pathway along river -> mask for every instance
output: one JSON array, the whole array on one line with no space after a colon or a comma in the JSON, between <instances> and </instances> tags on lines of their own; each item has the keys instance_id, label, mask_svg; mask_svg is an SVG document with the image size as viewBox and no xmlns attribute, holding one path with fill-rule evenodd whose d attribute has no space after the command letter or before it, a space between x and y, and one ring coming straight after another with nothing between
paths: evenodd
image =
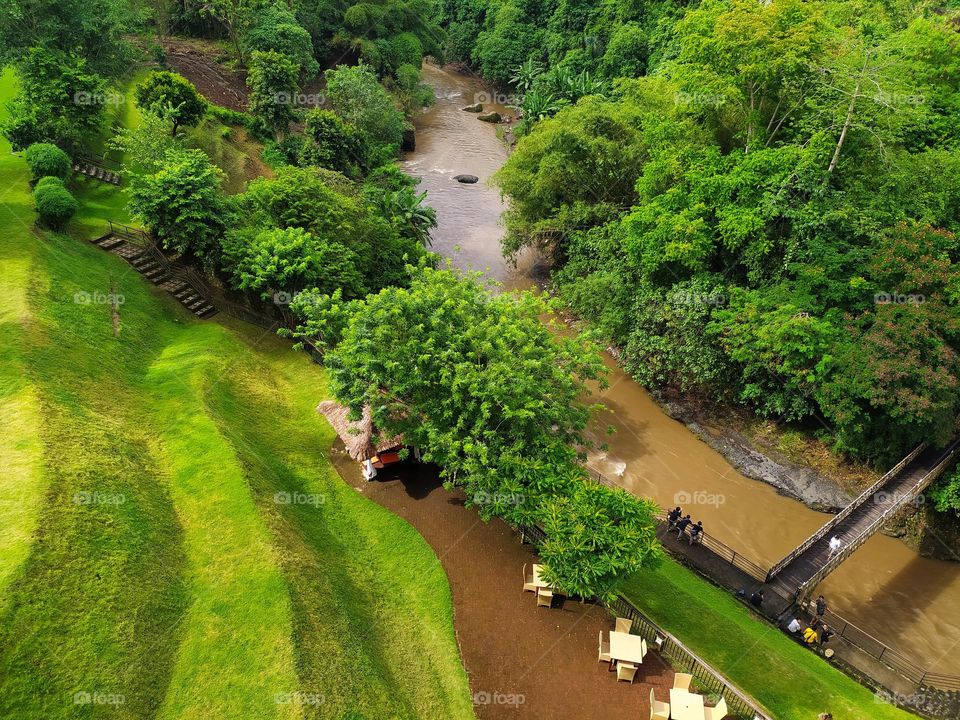
<instances>
[{"instance_id":1,"label":"pathway along river","mask_svg":"<svg viewBox=\"0 0 960 720\"><path fill-rule=\"evenodd\" d=\"M683 503L711 534L767 568L795 547L830 517L776 493L770 485L744 477L721 456L680 423L665 414L646 391L621 372L609 356L610 386L601 397L608 410L601 419L618 430L608 441L609 451L591 457L590 466L630 490L671 508L682 495L716 501L693 506ZM437 102L417 120L417 148L402 161L405 171L421 179L430 204L437 209L439 226L434 233L433 248L461 268L485 271L508 288L530 287L537 267L528 255L515 268L502 259L500 216L506 206L487 181L505 161L508 153L494 126L459 108L483 99L485 110L511 111L492 102L490 90L476 78L426 64L424 79L434 87ZM834 610L915 660L916 664L960 676L960 565L922 558L898 540L877 534L820 586ZM467 186L452 179L460 173L478 175L479 183Z\"/></svg>"}]
</instances>

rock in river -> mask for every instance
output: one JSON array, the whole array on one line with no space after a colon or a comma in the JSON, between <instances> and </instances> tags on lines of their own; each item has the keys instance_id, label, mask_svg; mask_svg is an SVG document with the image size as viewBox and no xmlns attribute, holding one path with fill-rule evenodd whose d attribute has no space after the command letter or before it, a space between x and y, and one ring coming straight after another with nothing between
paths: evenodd
<instances>
[{"instance_id":1,"label":"rock in river","mask_svg":"<svg viewBox=\"0 0 960 720\"><path fill-rule=\"evenodd\" d=\"M494 123L499 123L502 119L501 115L497 112L493 112L486 114L482 115L478 115L478 119L482 121Z\"/></svg>"},{"instance_id":2,"label":"rock in river","mask_svg":"<svg viewBox=\"0 0 960 720\"><path fill-rule=\"evenodd\" d=\"M475 103L477 104L470 105L462 108L463 111L468 112L475 113L479 113L483 111L483 107L482 103Z\"/></svg>"},{"instance_id":3,"label":"rock in river","mask_svg":"<svg viewBox=\"0 0 960 720\"><path fill-rule=\"evenodd\" d=\"M474 175L465 174L455 175L453 179L461 183L470 184L477 183L479 178Z\"/></svg>"}]
</instances>

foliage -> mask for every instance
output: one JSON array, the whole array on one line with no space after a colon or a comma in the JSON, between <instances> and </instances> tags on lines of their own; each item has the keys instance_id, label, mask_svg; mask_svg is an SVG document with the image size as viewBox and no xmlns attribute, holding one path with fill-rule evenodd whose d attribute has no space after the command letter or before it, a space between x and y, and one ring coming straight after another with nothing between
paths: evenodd
<instances>
[{"instance_id":1,"label":"foliage","mask_svg":"<svg viewBox=\"0 0 960 720\"><path fill-rule=\"evenodd\" d=\"M225 228L225 204L221 192L222 172L212 164L202 151L173 148L166 152L162 166L152 173L134 176L130 189L130 211L150 229L163 246L200 261L209 266L216 265L219 254L219 242Z\"/></svg>"},{"instance_id":2,"label":"foliage","mask_svg":"<svg viewBox=\"0 0 960 720\"><path fill-rule=\"evenodd\" d=\"M391 84L395 95L398 100L400 107L406 117L411 118L423 108L432 105L434 101L434 92L432 87L422 82L422 75L419 67L409 64L399 65L396 71L396 77Z\"/></svg>"},{"instance_id":3,"label":"foliage","mask_svg":"<svg viewBox=\"0 0 960 720\"><path fill-rule=\"evenodd\" d=\"M278 292L292 294L311 287L330 292L340 289L346 297L356 297L388 286L407 284L406 262L419 262L425 255L422 244L398 231L376 206L367 204L357 186L338 173L312 168L285 167L278 170L276 179L261 178L249 184L248 191L233 200L236 231L230 232L224 242L225 268L242 287L256 290L267 295ZM299 229L305 234L263 233L275 229ZM270 259L269 252L275 252L277 257Z\"/></svg>"},{"instance_id":4,"label":"foliage","mask_svg":"<svg viewBox=\"0 0 960 720\"><path fill-rule=\"evenodd\" d=\"M340 57L346 54L353 55L382 75L394 75L401 65L420 67L424 55L431 55L443 60L443 32L434 21L435 11L431 0L390 0L379 2L367 2L363 0L348 5L339 20L330 44Z\"/></svg>"},{"instance_id":5,"label":"foliage","mask_svg":"<svg viewBox=\"0 0 960 720\"><path fill-rule=\"evenodd\" d=\"M249 90L249 110L268 130L282 135L287 129L293 117L294 99L299 91L299 70L295 62L286 56L274 51L255 51L250 55L247 83Z\"/></svg>"},{"instance_id":6,"label":"foliage","mask_svg":"<svg viewBox=\"0 0 960 720\"><path fill-rule=\"evenodd\" d=\"M154 71L135 89L135 99L138 106L146 112L168 119L172 126L171 132L174 136L180 126L195 126L206 112L206 103L190 81L178 74L167 71Z\"/></svg>"},{"instance_id":7,"label":"foliage","mask_svg":"<svg viewBox=\"0 0 960 720\"><path fill-rule=\"evenodd\" d=\"M31 50L39 48L56 49L67 55L85 61L93 72L110 77L119 77L127 68L131 53L124 36L130 31L132 18L131 4L123 0L5 0L0 5L0 66L12 64L18 67Z\"/></svg>"},{"instance_id":8,"label":"foliage","mask_svg":"<svg viewBox=\"0 0 960 720\"><path fill-rule=\"evenodd\" d=\"M345 297L351 298L363 295L364 283L359 271L357 258L349 248L338 242L323 238L317 238L301 228L292 227L283 229L274 228L257 232L241 232L226 243L224 250L226 264L230 267L235 288L258 291L267 299L279 293L294 294L308 288L327 294L340 290Z\"/></svg>"},{"instance_id":9,"label":"foliage","mask_svg":"<svg viewBox=\"0 0 960 720\"><path fill-rule=\"evenodd\" d=\"M941 70L960 66L960 49L950 12L941 17L868 0L856 11L838 2L706 0L688 7L567 7L546 25L545 52L530 49L510 79L524 93L525 133L496 180L510 201L505 249L509 254L533 244L553 253L555 286L564 299L621 348L624 365L636 378L649 386L668 385L712 399L743 404L756 412L824 436L840 451L884 466L923 440L941 442L956 433L960 416L957 387L960 328L957 233L960 228L960 124L960 84ZM556 23L565 13L586 26L613 11L625 22L598 44L576 47ZM529 21L537 26L537 8L498 3L496 16L478 14L490 33L506 37ZM465 19L477 7L450 1L443 5ZM479 39L471 57L481 61L485 48Z\"/></svg>"},{"instance_id":10,"label":"foliage","mask_svg":"<svg viewBox=\"0 0 960 720\"><path fill-rule=\"evenodd\" d=\"M960 468L955 467L952 471L948 472L929 490L929 494L933 500L935 508L941 512L947 512L951 511L957 513L960 509Z\"/></svg>"},{"instance_id":11,"label":"foliage","mask_svg":"<svg viewBox=\"0 0 960 720\"><path fill-rule=\"evenodd\" d=\"M304 133L307 139L298 154L298 162L303 165L314 165L338 171L350 176L358 174L360 169L367 167L366 149L357 129L331 110L315 109L307 112Z\"/></svg>"},{"instance_id":12,"label":"foliage","mask_svg":"<svg viewBox=\"0 0 960 720\"><path fill-rule=\"evenodd\" d=\"M436 211L426 204L426 192L417 194L414 189L420 180L405 175L396 165L388 165L375 170L367 179L364 188L368 203L379 210L381 215L388 220L400 235L424 246L430 245L430 231L437 227Z\"/></svg>"},{"instance_id":13,"label":"foliage","mask_svg":"<svg viewBox=\"0 0 960 720\"><path fill-rule=\"evenodd\" d=\"M606 594L615 580L649 558L657 544L649 505L623 493L589 485L578 459L578 448L590 446L584 435L591 409L582 402L587 382L601 380L605 371L597 350L588 339L561 336L539 318L553 308L542 296L531 293L493 295L480 284L478 276L461 277L455 271L411 268L410 288L389 288L364 299L346 303L341 297L306 293L294 300L293 308L305 321L296 334L324 346L333 392L357 416L369 405L375 426L386 435L403 433L407 443L421 448L427 461L437 463L447 483L464 487L469 502L476 505L482 517L500 516L512 523L542 522L557 533L546 550L550 577L561 589L584 595Z\"/></svg>"},{"instance_id":14,"label":"foliage","mask_svg":"<svg viewBox=\"0 0 960 720\"><path fill-rule=\"evenodd\" d=\"M111 140L111 146L123 154L126 166L136 174L153 173L161 169L166 160L167 153L172 150L183 147L183 137L178 138L173 129L173 120L168 117L149 113L142 116L140 124L133 128L125 128Z\"/></svg>"},{"instance_id":15,"label":"foliage","mask_svg":"<svg viewBox=\"0 0 960 720\"><path fill-rule=\"evenodd\" d=\"M35 143L49 142L71 151L81 146L85 138L99 129L106 103L113 95L108 95L106 81L92 70L83 57L37 47L18 59L17 70L20 81L20 92L11 103L9 117L2 123L2 132L16 151Z\"/></svg>"},{"instance_id":16,"label":"foliage","mask_svg":"<svg viewBox=\"0 0 960 720\"><path fill-rule=\"evenodd\" d=\"M38 214L42 222L51 228L60 229L72 218L77 209L77 201L61 182L40 182L34 190L34 200Z\"/></svg>"},{"instance_id":17,"label":"foliage","mask_svg":"<svg viewBox=\"0 0 960 720\"><path fill-rule=\"evenodd\" d=\"M72 164L69 156L62 150L55 145L47 143L36 143L28 147L23 156L30 169L33 179L37 180L44 177L51 176L64 180L69 176L72 170Z\"/></svg>"},{"instance_id":18,"label":"foliage","mask_svg":"<svg viewBox=\"0 0 960 720\"><path fill-rule=\"evenodd\" d=\"M327 84L326 96L331 108L346 122L357 128L364 143L371 147L371 166L377 166L393 158L399 150L403 132L403 113L395 107L391 96L378 81L372 69L362 64L354 67L342 66L326 71L325 76Z\"/></svg>"},{"instance_id":19,"label":"foliage","mask_svg":"<svg viewBox=\"0 0 960 720\"><path fill-rule=\"evenodd\" d=\"M272 51L284 56L297 64L303 77L308 80L318 74L320 67L314 55L313 41L308 31L300 25L291 9L280 3L270 3L257 11L250 26L243 35L244 54L249 57L255 51Z\"/></svg>"}]
</instances>

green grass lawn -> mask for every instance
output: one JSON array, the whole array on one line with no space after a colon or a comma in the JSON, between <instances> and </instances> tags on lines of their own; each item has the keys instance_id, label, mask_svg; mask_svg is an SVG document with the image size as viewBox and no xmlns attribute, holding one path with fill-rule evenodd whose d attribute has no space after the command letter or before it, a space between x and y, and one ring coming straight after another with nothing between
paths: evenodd
<instances>
[{"instance_id":1,"label":"green grass lawn","mask_svg":"<svg viewBox=\"0 0 960 720\"><path fill-rule=\"evenodd\" d=\"M123 203L118 190L102 183L79 193L85 207L64 236L36 230L23 160L0 143L0 359L0 675L0 718L88 718L472 718L472 705L453 630L450 591L438 560L412 527L344 485L326 458L334 433L312 409L327 393L323 370L274 336L229 320L200 322L118 259L86 242ZM77 292L108 294L113 286L122 297L120 338L113 337L109 304L74 302ZM312 500L303 504L276 502L276 493L298 493ZM9 73L0 79L0 106L13 90Z\"/></svg>"},{"instance_id":2,"label":"green grass lawn","mask_svg":"<svg viewBox=\"0 0 960 720\"><path fill-rule=\"evenodd\" d=\"M656 567L643 570L630 578L620 590L641 610L657 623L672 633L742 690L765 706L775 720L809 720L830 711L837 720L906 720L916 717L893 706L876 701L872 692L785 636L777 629L754 616L747 608L728 593L710 584L673 560L666 559Z\"/></svg>"}]
</instances>

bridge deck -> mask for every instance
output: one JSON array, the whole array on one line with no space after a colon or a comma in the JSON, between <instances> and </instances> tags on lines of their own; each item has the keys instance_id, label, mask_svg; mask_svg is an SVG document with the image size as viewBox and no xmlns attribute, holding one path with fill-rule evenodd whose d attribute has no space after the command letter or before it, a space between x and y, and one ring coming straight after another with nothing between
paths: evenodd
<instances>
[{"instance_id":1,"label":"bridge deck","mask_svg":"<svg viewBox=\"0 0 960 720\"><path fill-rule=\"evenodd\" d=\"M834 527L821 529L822 536L769 579L768 586L784 598L792 598L802 586L813 578L829 565L837 566L863 542L865 534L871 534L877 530L876 523L885 515L892 515L901 508L914 500L916 487L920 483L922 489L937 476L934 470L942 470L943 462L960 450L960 439L956 439L945 448L926 448L904 467L890 478L873 494L865 498L842 520ZM834 558L830 559L829 541L834 535L841 540L842 546Z\"/></svg>"}]
</instances>

